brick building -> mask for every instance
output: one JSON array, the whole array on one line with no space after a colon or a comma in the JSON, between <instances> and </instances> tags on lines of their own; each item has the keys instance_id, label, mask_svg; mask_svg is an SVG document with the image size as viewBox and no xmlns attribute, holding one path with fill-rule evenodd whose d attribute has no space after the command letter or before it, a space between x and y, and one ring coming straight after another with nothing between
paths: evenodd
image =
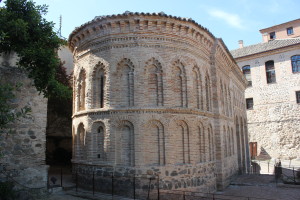
<instances>
[{"instance_id":1,"label":"brick building","mask_svg":"<svg viewBox=\"0 0 300 200\"><path fill-rule=\"evenodd\" d=\"M125 177L129 174L156 174L160 176L160 186L165 189L212 191L226 187L233 175L249 170L249 158L244 91L246 87L246 81L231 55L221 39L215 38L209 31L190 19L169 16L162 13L152 14L124 12L124 14L98 17L74 30L69 37L70 48L73 52L75 65L74 69L73 130L73 159L74 171L87 172L86 176L81 176L79 182L83 184L88 182L88 172L97 171L115 173ZM148 183L136 183L147 188ZM130 184L121 186L126 190Z\"/></svg>"}]
</instances>

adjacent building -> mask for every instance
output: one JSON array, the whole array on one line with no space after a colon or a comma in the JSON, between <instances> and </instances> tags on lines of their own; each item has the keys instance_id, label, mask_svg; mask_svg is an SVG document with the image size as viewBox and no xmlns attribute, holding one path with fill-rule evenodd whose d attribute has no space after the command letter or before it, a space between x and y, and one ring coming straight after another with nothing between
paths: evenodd
<instances>
[{"instance_id":1,"label":"adjacent building","mask_svg":"<svg viewBox=\"0 0 300 200\"><path fill-rule=\"evenodd\" d=\"M300 159L300 64L300 19L299 19L260 30L264 41L261 43L244 47L242 41L239 41L241 47L231 52L237 63L248 81L248 86L245 93L245 99L247 111L250 151L253 158L264 159L278 158L283 159Z\"/></svg>"}]
</instances>

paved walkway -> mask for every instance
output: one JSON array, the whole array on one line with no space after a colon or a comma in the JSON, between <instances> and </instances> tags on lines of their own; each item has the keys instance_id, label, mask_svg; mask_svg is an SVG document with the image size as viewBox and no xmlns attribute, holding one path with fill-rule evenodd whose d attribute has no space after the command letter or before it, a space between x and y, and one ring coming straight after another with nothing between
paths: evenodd
<instances>
[{"instance_id":1,"label":"paved walkway","mask_svg":"<svg viewBox=\"0 0 300 200\"><path fill-rule=\"evenodd\" d=\"M292 185L284 184L281 182L276 182L274 175L241 175L236 178L231 184L228 188L221 192L217 192L217 194L227 195L240 196L249 197L249 199L260 199L258 198L277 200L300 200L300 185ZM230 199L235 199L234 197Z\"/></svg>"}]
</instances>

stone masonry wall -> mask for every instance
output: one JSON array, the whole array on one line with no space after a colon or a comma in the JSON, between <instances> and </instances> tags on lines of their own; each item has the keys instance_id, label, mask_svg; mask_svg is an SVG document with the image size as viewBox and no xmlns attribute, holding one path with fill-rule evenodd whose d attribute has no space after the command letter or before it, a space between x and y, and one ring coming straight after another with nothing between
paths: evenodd
<instances>
[{"instance_id":1,"label":"stone masonry wall","mask_svg":"<svg viewBox=\"0 0 300 200\"><path fill-rule=\"evenodd\" d=\"M16 97L11 103L14 109L19 109L25 106L28 106L33 110L28 117L18 120L10 126L11 132L10 134L6 129L0 136L0 148L3 155L0 159L0 180L7 180L5 176L8 176L24 186L34 188L46 188L47 184L47 171L48 167L45 164L46 132L47 110L47 99L44 98L38 93L33 85L33 81L27 78L27 77L23 71L15 67L16 57L13 53L9 55L2 55L0 58L0 84L7 83L13 84L20 83L23 85L16 91L15 90Z\"/></svg>"},{"instance_id":2,"label":"stone masonry wall","mask_svg":"<svg viewBox=\"0 0 300 200\"><path fill-rule=\"evenodd\" d=\"M299 124L300 118L299 112L300 110L300 106L296 101L296 91L300 91L300 73L292 73L291 60L291 56L298 55L300 54L299 44L298 47L279 50L270 54L263 54L256 58L249 59L244 61L239 61L238 64L241 68L246 65L250 65L251 67L252 87L247 87L245 94L245 98L253 98L254 105L253 110L247 110L249 137L249 142L257 142L258 148L258 155L263 151L272 158L279 159L293 159L300 158L300 128ZM266 80L265 63L270 60L273 60L275 64L276 79L276 83L267 84Z\"/></svg>"}]
</instances>

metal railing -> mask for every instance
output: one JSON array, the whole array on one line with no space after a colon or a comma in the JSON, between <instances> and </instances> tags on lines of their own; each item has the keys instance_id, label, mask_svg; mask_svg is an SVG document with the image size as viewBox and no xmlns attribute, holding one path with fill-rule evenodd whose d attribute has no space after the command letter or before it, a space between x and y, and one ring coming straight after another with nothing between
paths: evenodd
<instances>
[{"instance_id":1,"label":"metal railing","mask_svg":"<svg viewBox=\"0 0 300 200\"><path fill-rule=\"evenodd\" d=\"M225 194L197 192L185 191L179 189L171 190L171 188L166 187L163 183L168 182L156 174L126 174L115 171L108 172L102 171L98 171L94 169L92 170L76 170L72 172L75 191L80 192L82 188L85 191L89 191L89 194L94 196L104 194L111 195L112 200L116 196L125 196L134 199L143 199L172 200L170 199L187 200L207 199L214 200L220 199L227 200L271 200L271 198L262 198L247 196L223 195ZM286 176L291 182L296 180L296 171L293 167L288 173L283 168L282 176L277 176L280 178ZM58 170L61 176L58 180L61 186L63 186L64 172L64 170ZM280 171L280 168L274 168L277 166L270 166L274 172L275 178ZM295 176L290 176L291 174Z\"/></svg>"}]
</instances>

